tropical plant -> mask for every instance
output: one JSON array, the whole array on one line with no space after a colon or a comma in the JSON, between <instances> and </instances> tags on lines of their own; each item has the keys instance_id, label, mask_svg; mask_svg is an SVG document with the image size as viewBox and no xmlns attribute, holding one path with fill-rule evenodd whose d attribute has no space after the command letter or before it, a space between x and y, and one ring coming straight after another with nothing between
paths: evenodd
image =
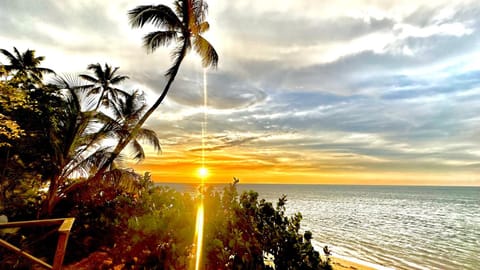
<instances>
[{"instance_id":1,"label":"tropical plant","mask_svg":"<svg viewBox=\"0 0 480 270\"><path fill-rule=\"evenodd\" d=\"M15 46L12 53L5 49L0 49L0 53L4 55L8 60L10 64L6 65L3 65L4 69L7 73L16 72L14 76L21 77L25 77L29 79L34 83L40 83L43 78L43 74L49 73L54 74L55 72L49 68L39 67L40 63L44 60L43 56L35 57L35 51L29 49L22 53L21 54Z\"/></svg>"},{"instance_id":2,"label":"tropical plant","mask_svg":"<svg viewBox=\"0 0 480 270\"><path fill-rule=\"evenodd\" d=\"M101 138L106 137L100 134L108 135L112 139L121 140L130 135L132 129L136 124L139 118L141 117L146 106L143 93L136 91L129 95L124 99L119 101L118 106L113 108L113 117L109 117L102 114L108 120L102 128L102 132L98 132L94 135ZM134 159L140 161L145 158L145 153L140 141L144 141L153 146L155 150L160 151L160 143L156 134L153 130L141 128L135 138L130 142L132 154ZM82 187L93 185L97 185L102 182L112 182L112 179L119 179L118 168L114 163L110 163L108 170L104 171L101 177L96 178L85 176L85 178L79 179L76 182L65 188L64 193L68 194L77 190ZM110 156L112 152L106 152L100 154L101 160L96 160L96 165L95 170L102 166ZM127 176L128 174L123 173L119 175ZM134 179L134 176L129 179Z\"/></svg>"},{"instance_id":3,"label":"tropical plant","mask_svg":"<svg viewBox=\"0 0 480 270\"><path fill-rule=\"evenodd\" d=\"M64 79L62 88L67 90L64 94L66 103L62 112L57 115L65 117L57 121L59 129L50 136L55 147L52 163L59 169L51 179L47 202L46 213L51 214L55 206L60 200L81 187L98 185L103 180L108 183L121 179L128 181L136 181L136 176L120 169L115 163L111 162L100 178L90 178L91 175L96 173L99 168L104 165L111 155L111 147L105 144L105 139L121 140L130 134L132 128L141 116L145 107L145 101L142 95L135 91L132 95L125 92L125 98L117 100L117 106L113 107L113 117L99 111L81 111L81 101L77 94L79 88L68 84ZM143 140L153 145L155 149L160 149L160 143L154 131L146 129L140 129L135 138L131 143L135 158L140 161L145 155L139 140ZM56 135L62 136L58 141Z\"/></svg>"},{"instance_id":4,"label":"tropical plant","mask_svg":"<svg viewBox=\"0 0 480 270\"><path fill-rule=\"evenodd\" d=\"M142 116L147 106L143 92L135 91L127 96L126 96L124 100L119 100L119 106L114 108L113 113L113 117L115 125L113 129L119 138L120 141L128 136ZM139 161L145 159L145 153L142 146L139 141L140 140L146 141L153 146L156 151L161 151L160 143L154 130L144 128L140 128L137 135L130 143L133 150L133 158Z\"/></svg>"},{"instance_id":5,"label":"tropical plant","mask_svg":"<svg viewBox=\"0 0 480 270\"><path fill-rule=\"evenodd\" d=\"M275 269L291 269L310 270L331 269L328 262L322 261L319 254L311 244L312 233L307 231L302 235L300 231L301 214L297 213L289 218L286 214L286 198L282 195L275 208L272 203L258 198L256 191L248 191L238 194L235 180L233 184L229 185L219 192L209 186L203 192L205 205L204 238L204 248L201 260L203 269L272 269L267 267L264 256L267 253L272 256ZM189 193L181 193L166 187L153 186L148 189L144 189L136 201L137 211L128 210L128 214L122 216L128 218L128 226L116 238L115 244L109 251L114 266L137 269L188 269L192 264L192 256L194 256L195 207L200 197Z\"/></svg>"},{"instance_id":6,"label":"tropical plant","mask_svg":"<svg viewBox=\"0 0 480 270\"><path fill-rule=\"evenodd\" d=\"M177 46L172 53L173 59L173 64L166 73L168 80L161 94L156 101L139 120L133 128L131 133L117 144L107 163L101 168L98 171L94 178L100 177L106 169L109 163L113 162L120 153L138 133L141 127L162 102L166 96L179 70L181 64L187 53L192 48L202 57L202 63L204 67L216 67L218 63L218 55L213 46L201 35L209 29L209 25L206 20L207 4L201 0L176 0L174 3L175 11L165 5L147 5L139 6L129 11L130 23L132 27L142 27L149 22L161 30L149 33L144 38L144 45L150 53L155 51L158 47L175 43Z\"/></svg>"},{"instance_id":7,"label":"tropical plant","mask_svg":"<svg viewBox=\"0 0 480 270\"><path fill-rule=\"evenodd\" d=\"M78 187L100 184L88 179L110 158L112 147L105 141L120 140L128 136L145 109L145 99L137 92L125 96L117 101L117 106L111 108L108 115L102 111L90 110L84 111L83 106L89 107L97 101L84 94L81 80L74 77L58 78L56 85L29 85L19 82L28 80L27 76L17 76L1 82L0 105L0 184L1 190L0 199L11 207L23 204L32 204L32 213L41 208L41 216L52 216L56 205ZM116 162L111 162L100 179L108 183L120 183L116 180L121 180L122 186L127 187L129 181L136 181L136 177L126 171L122 171ZM141 129L131 143L135 158L141 160L145 155L140 141L151 143L157 150L161 147L154 131ZM27 197L29 184L35 196ZM45 194L40 195L42 186L49 189ZM39 198L43 198L43 205L38 205ZM11 84L12 79L15 83Z\"/></svg>"},{"instance_id":8,"label":"tropical plant","mask_svg":"<svg viewBox=\"0 0 480 270\"><path fill-rule=\"evenodd\" d=\"M96 64L91 64L86 68L94 73L94 76L87 74L81 74L78 76L92 84L82 86L88 89L88 95L98 95L98 101L95 110L98 110L102 104L108 108L112 106L117 106L120 98L128 95L129 94L121 89L112 86L122 82L129 78L128 76L122 75L117 75L116 72L118 71L119 67L112 68L112 67L105 63L104 68L98 63Z\"/></svg>"},{"instance_id":9,"label":"tropical plant","mask_svg":"<svg viewBox=\"0 0 480 270\"><path fill-rule=\"evenodd\" d=\"M3 88L0 105L0 111L10 121L14 122L20 129L18 134L9 140L8 136L1 138L5 144L0 149L1 193L1 199L9 209L13 209L12 215L17 215L14 206L18 207L23 205L23 212L35 212L34 208L38 208L39 189L44 184L55 169L50 162L51 146L49 129L56 125L55 111L53 104L57 104L60 100L53 93L51 88L44 86L40 88L27 89L17 86L13 87L10 81L2 82ZM16 77L15 82L23 81ZM28 85L21 83L17 85Z\"/></svg>"}]
</instances>

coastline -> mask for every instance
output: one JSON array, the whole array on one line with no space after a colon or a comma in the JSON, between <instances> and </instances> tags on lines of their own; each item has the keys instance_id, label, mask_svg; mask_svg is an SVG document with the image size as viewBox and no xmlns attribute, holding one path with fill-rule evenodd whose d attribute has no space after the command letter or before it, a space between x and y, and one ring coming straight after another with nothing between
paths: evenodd
<instances>
[{"instance_id":1,"label":"coastline","mask_svg":"<svg viewBox=\"0 0 480 270\"><path fill-rule=\"evenodd\" d=\"M333 255L335 256L331 256L331 265L333 266L333 270L393 270L393 268L391 268L375 264L352 258L342 256L338 255Z\"/></svg>"}]
</instances>

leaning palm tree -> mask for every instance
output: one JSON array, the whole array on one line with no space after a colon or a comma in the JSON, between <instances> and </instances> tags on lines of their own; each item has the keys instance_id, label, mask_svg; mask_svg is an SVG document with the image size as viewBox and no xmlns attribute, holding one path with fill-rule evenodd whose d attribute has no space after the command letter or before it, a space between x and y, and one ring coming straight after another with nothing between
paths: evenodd
<instances>
[{"instance_id":1,"label":"leaning palm tree","mask_svg":"<svg viewBox=\"0 0 480 270\"><path fill-rule=\"evenodd\" d=\"M116 106L119 100L119 94L124 97L129 94L118 88L112 87L128 79L128 76L122 75L117 75L116 72L118 71L119 67L112 68L112 67L105 63L104 69L99 63L96 64L91 64L86 68L94 73L94 76L86 74L80 74L79 76L83 79L91 83L84 86L88 90L87 94L90 95L99 94L98 102L95 109L97 111L101 104L105 105L108 109L108 107Z\"/></svg>"},{"instance_id":2,"label":"leaning palm tree","mask_svg":"<svg viewBox=\"0 0 480 270\"><path fill-rule=\"evenodd\" d=\"M15 46L12 53L4 49L0 49L0 53L4 55L8 60L11 63L7 65L3 65L4 70L8 73L14 71L17 73L14 75L19 77L24 76L27 78L32 80L37 83L41 82L45 73L55 74L55 72L48 68L39 67L40 63L44 60L44 56L35 57L35 51L28 49L24 53L20 53Z\"/></svg>"},{"instance_id":3,"label":"leaning palm tree","mask_svg":"<svg viewBox=\"0 0 480 270\"><path fill-rule=\"evenodd\" d=\"M152 24L160 29L144 36L144 45L148 52L152 52L161 46L169 45L174 42L177 45L172 54L173 58L173 65L167 70L166 75L168 80L162 92L156 101L136 124L132 132L124 139L118 143L107 163L99 169L93 178L99 178L107 168L109 163L113 162L120 153L138 133L141 127L148 118L159 106L166 96L179 70L180 66L188 51L193 48L202 58L202 63L204 67L216 67L218 63L218 55L213 46L201 35L209 29L209 25L206 21L207 4L201 0L174 0L175 11L169 7L164 5L145 5L139 6L129 11L129 16L131 27L142 27L148 23Z\"/></svg>"}]
</instances>

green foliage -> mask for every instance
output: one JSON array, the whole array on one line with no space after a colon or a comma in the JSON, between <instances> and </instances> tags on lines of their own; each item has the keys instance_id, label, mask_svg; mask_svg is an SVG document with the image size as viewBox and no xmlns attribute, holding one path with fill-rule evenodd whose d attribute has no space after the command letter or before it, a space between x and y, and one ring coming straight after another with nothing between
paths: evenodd
<instances>
[{"instance_id":1,"label":"green foliage","mask_svg":"<svg viewBox=\"0 0 480 270\"><path fill-rule=\"evenodd\" d=\"M180 193L165 187L153 187L145 190L138 199L137 210L118 215L128 216L128 228L114 238L115 244L109 250L115 265L135 265L136 269L186 269L193 263L194 253L195 209L200 200L203 196L205 209L204 248L202 263L203 269L267 269L264 263L264 255L268 253L274 256L275 269L329 269L328 263L321 260L319 253L315 251L311 243L311 232L300 233L300 225L301 217L299 213L289 217L285 216L286 198L281 196L275 208L271 203L258 198L258 193L250 191L238 195L235 182L220 192L208 187L200 197L185 193Z\"/></svg>"},{"instance_id":2,"label":"green foliage","mask_svg":"<svg viewBox=\"0 0 480 270\"><path fill-rule=\"evenodd\" d=\"M264 255L272 255L276 269L329 269L328 263L323 261L311 245L311 232L300 233L301 213L286 217L286 197L282 196L275 205L262 199L254 190L238 194L235 181L220 192L208 187L198 195L180 193L165 187L157 187L152 184L149 175L141 176L130 170L122 169L119 163L114 162L124 147L130 143L137 159L144 158L143 150L137 139L143 139L159 149L158 139L153 131L141 128L143 123L164 98L191 43L187 42L176 52L177 58L169 73L169 81L157 104L144 114L145 98L136 92L130 94L112 86L128 77L115 75L116 70L105 64L105 70L99 65L88 66L97 76L82 75L83 79L89 80L92 85L73 85L61 78L58 85L44 85L41 80L44 73L53 73L49 69L37 67L44 57L36 57L31 49L21 55L15 47L13 54L5 50L0 50L10 61L10 65L1 66L0 75L7 79L0 81L0 214L6 214L10 220L24 220L45 217L76 217L76 222L72 230L67 252L66 263L84 257L97 250L102 250L112 257L114 264L129 269L186 269L192 262L195 250L194 239L196 208L201 200L206 205L203 262L205 269L269 269L264 264ZM204 19L204 8L199 1L195 11L183 1L176 1L181 20L173 29L193 40L193 48L202 55L205 64L216 66L218 57L212 47L199 35L209 28ZM144 23L131 21L141 27L145 22L170 12L161 5L156 7L140 7L130 12ZM53 250L53 240L37 249L23 240L25 232L44 238L45 231L19 231L13 238L24 249L44 255L46 250ZM118 141L115 150L102 145L105 139ZM151 8L159 9L154 17L142 16ZM5 268L13 262L9 259L0 265ZM182 16L196 17L194 21ZM88 100L97 101L92 106ZM116 78L113 82L107 78Z\"/></svg>"},{"instance_id":3,"label":"green foliage","mask_svg":"<svg viewBox=\"0 0 480 270\"><path fill-rule=\"evenodd\" d=\"M30 217L35 216L38 205L42 198L41 192L39 191L46 179L45 177L52 169L48 156L49 140L47 129L53 124L53 113L50 106L55 100L48 88L28 90L13 85L8 81L1 81L0 86L0 113L5 121L0 121L0 130L6 131L0 133L0 210L12 219Z\"/></svg>"},{"instance_id":4,"label":"green foliage","mask_svg":"<svg viewBox=\"0 0 480 270\"><path fill-rule=\"evenodd\" d=\"M18 139L25 133L18 123L9 116L12 112L22 109L31 110L32 106L28 101L28 97L24 91L6 83L7 82L0 81L0 147L11 147L13 142Z\"/></svg>"},{"instance_id":5,"label":"green foliage","mask_svg":"<svg viewBox=\"0 0 480 270\"><path fill-rule=\"evenodd\" d=\"M319 254L310 243L311 233L306 233L306 239L299 233L302 216L299 212L290 217L285 216L287 197L282 195L274 208L272 203L258 198L258 193L254 191L248 191L238 195L236 188L237 179L233 184L225 188L222 194L211 192L206 192L205 199L207 212L206 221L206 260L211 269L216 269L223 266L228 266L228 269L264 269L264 253L273 255L276 269L323 269L327 264L321 261Z\"/></svg>"},{"instance_id":6,"label":"green foliage","mask_svg":"<svg viewBox=\"0 0 480 270\"><path fill-rule=\"evenodd\" d=\"M92 79L86 85L76 84L82 80L70 77L64 78L57 77L55 85L44 85L41 80L43 73L54 73L50 70L38 67L44 57L36 57L31 49L22 54L14 47L14 54L2 49L0 52L6 56L11 64L2 66L2 75L6 75L5 80L0 82L0 212L7 205L17 205L9 201L23 201L26 206L30 198L19 198L25 191L26 183L34 183L30 189L35 193L41 193L41 205L36 207L38 213L30 218L41 217L51 217L54 213L56 205L62 200L83 187L100 182L125 181L126 172L117 173L122 170L117 158L112 158L111 147L105 146L104 141L120 141L129 136L144 112L145 108L145 100L137 90L132 94L111 86L129 77L114 74L118 69L105 64L105 70L98 64L89 66L95 73L98 78L83 74L82 79ZM160 149L159 141L154 131L140 128L131 141L131 149L136 159L141 160L145 155L140 141L153 144L155 148ZM11 218L17 214L11 212L4 212ZM91 107L92 99L96 104ZM39 189L48 191L42 193Z\"/></svg>"}]
</instances>

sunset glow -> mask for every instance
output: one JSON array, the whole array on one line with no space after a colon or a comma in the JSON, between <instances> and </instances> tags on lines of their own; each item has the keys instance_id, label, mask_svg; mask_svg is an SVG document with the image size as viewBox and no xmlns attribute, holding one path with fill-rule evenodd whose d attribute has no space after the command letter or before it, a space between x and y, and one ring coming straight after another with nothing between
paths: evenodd
<instances>
[{"instance_id":1,"label":"sunset glow","mask_svg":"<svg viewBox=\"0 0 480 270\"><path fill-rule=\"evenodd\" d=\"M209 167L208 181L228 183L236 176L243 183L370 184L421 185L480 185L480 145L477 138L480 133L480 71L479 30L478 1L401 1L381 2L356 1L345 5L343 1L326 3L310 0L284 1L279 5L272 1L225 1L211 0L208 14L209 30L205 35L219 53L220 59L217 69L208 69L208 99L204 94L207 90L206 73L201 66L201 58L191 52L186 58L166 99L145 123L144 127L156 131L162 146L162 155L146 148L146 160L138 164L133 161L126 165L140 172L150 171L154 182L199 182L198 167ZM92 18L91 24L83 23L91 14L91 10L73 0L65 0L61 5L51 0L23 2L6 1L2 20L9 23L0 37L0 48L35 49L38 55L46 56L43 64L59 73L82 72L91 63L108 62L130 78L120 89L138 89L146 93L148 103L153 104L166 82L164 72L171 66L169 49L163 48L150 55L141 49L143 32L129 27L125 11L144 3L140 0L96 2L97 15ZM74 34L59 27L66 24L76 30ZM71 11L67 17L59 17L65 10ZM30 18L26 22L10 18ZM92 33L91 25L98 27ZM29 9L43 12L32 13ZM206 125L208 112L208 134Z\"/></svg>"},{"instance_id":2,"label":"sunset glow","mask_svg":"<svg viewBox=\"0 0 480 270\"><path fill-rule=\"evenodd\" d=\"M208 175L209 173L207 168L203 167L202 167L198 169L198 173L197 171L199 177L203 179L205 179Z\"/></svg>"}]
</instances>

